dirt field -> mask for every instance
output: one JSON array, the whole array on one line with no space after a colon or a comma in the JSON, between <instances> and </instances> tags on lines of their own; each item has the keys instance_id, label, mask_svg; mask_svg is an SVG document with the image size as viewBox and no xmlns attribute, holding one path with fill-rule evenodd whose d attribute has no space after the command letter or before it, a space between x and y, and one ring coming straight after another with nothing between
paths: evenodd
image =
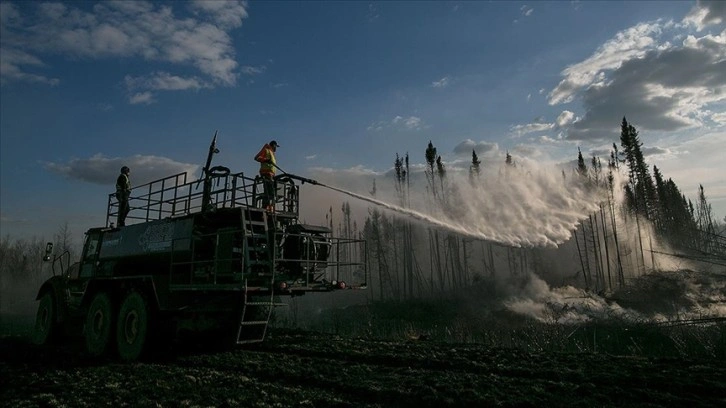
<instances>
[{"instance_id":1,"label":"dirt field","mask_svg":"<svg viewBox=\"0 0 726 408\"><path fill-rule=\"evenodd\" d=\"M726 366L725 361L627 357L578 353L528 353L512 349L490 348L475 344L454 344L420 340L392 342L277 329L269 333L267 342L230 351L203 351L190 342L156 353L142 362L130 364L90 360L74 347L36 347L17 335L0 338L0 400L5 407L95 407L99 406L184 407L234 406L268 407L502 406L658 407L726 407Z\"/></svg>"}]
</instances>

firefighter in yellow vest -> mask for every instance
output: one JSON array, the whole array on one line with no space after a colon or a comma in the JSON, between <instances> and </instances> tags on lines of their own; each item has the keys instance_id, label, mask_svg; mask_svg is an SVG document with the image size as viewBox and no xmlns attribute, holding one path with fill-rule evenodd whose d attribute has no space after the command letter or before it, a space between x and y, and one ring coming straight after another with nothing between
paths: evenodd
<instances>
[{"instance_id":1,"label":"firefighter in yellow vest","mask_svg":"<svg viewBox=\"0 0 726 408\"><path fill-rule=\"evenodd\" d=\"M264 193L262 199L262 207L270 211L274 209L275 195L274 179L276 166L276 161L275 154L276 150L279 145L274 139L267 144L265 144L258 154L255 157L255 161L260 162L260 168L259 173L263 181L264 189Z\"/></svg>"}]
</instances>

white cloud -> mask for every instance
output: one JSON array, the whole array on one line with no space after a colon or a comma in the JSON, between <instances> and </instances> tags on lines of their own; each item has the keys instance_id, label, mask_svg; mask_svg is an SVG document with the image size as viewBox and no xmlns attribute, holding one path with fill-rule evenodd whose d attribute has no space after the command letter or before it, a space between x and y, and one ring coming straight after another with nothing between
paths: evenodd
<instances>
[{"instance_id":1,"label":"white cloud","mask_svg":"<svg viewBox=\"0 0 726 408\"><path fill-rule=\"evenodd\" d=\"M617 135L619 119L624 115L638 128L644 130L669 131L722 124L708 107L721 106L726 99L726 29L719 34L708 34L698 37L692 35L682 36L684 26L668 22L657 21L649 23L641 23L618 33L584 61L570 66L561 72L564 78L548 95L550 105L572 102L577 97L581 98L585 111L583 118L572 118L572 122L557 124L567 129L567 138L572 140L607 139ZM680 43L674 41L680 37Z\"/></svg>"},{"instance_id":2,"label":"white cloud","mask_svg":"<svg viewBox=\"0 0 726 408\"><path fill-rule=\"evenodd\" d=\"M661 33L661 25L657 23L641 23L633 27L617 33L615 37L604 44L590 57L584 61L567 67L562 73L565 78L548 95L550 105L569 102L573 100L576 93L580 90L591 85L598 80L602 71L615 69L621 66L623 62L644 56L647 51L654 49L655 40L653 37Z\"/></svg>"},{"instance_id":3,"label":"white cloud","mask_svg":"<svg viewBox=\"0 0 726 408\"><path fill-rule=\"evenodd\" d=\"M726 111L722 111L724 112L717 113L713 113L711 116L711 120L721 125L726 125Z\"/></svg>"},{"instance_id":4,"label":"white cloud","mask_svg":"<svg viewBox=\"0 0 726 408\"><path fill-rule=\"evenodd\" d=\"M637 128L661 131L672 131L692 127L703 127L708 105L721 103L726 100L726 47L720 46L726 38L726 30L720 37L705 36L697 40L686 39L683 46L663 51L654 51L639 59L628 61L612 74L612 82L607 86L590 88L582 94L586 112L582 120L574 124L568 135L572 139L596 138L611 135L615 119L624 113Z\"/></svg>"},{"instance_id":5,"label":"white cloud","mask_svg":"<svg viewBox=\"0 0 726 408\"><path fill-rule=\"evenodd\" d=\"M241 67L241 72L246 75L258 75L264 73L266 69L266 66L262 65L257 67L251 66L245 66Z\"/></svg>"},{"instance_id":6,"label":"white cloud","mask_svg":"<svg viewBox=\"0 0 726 408\"><path fill-rule=\"evenodd\" d=\"M528 17L532 14L534 10L533 8L526 5L524 5L520 7L520 12L523 17ZM520 19L516 19L512 22L517 23L518 23Z\"/></svg>"},{"instance_id":7,"label":"white cloud","mask_svg":"<svg viewBox=\"0 0 726 408\"><path fill-rule=\"evenodd\" d=\"M397 128L407 130L420 130L427 127L421 118L414 116L404 117L397 115L390 121L378 121L371 124L367 127L367 131L382 131L389 128Z\"/></svg>"},{"instance_id":8,"label":"white cloud","mask_svg":"<svg viewBox=\"0 0 726 408\"><path fill-rule=\"evenodd\" d=\"M305 159L308 160L313 160L317 158L318 156L315 154L311 155L305 156Z\"/></svg>"},{"instance_id":9,"label":"white cloud","mask_svg":"<svg viewBox=\"0 0 726 408\"><path fill-rule=\"evenodd\" d=\"M721 0L713 1L709 1L699 0L684 19L683 22L694 26L701 32L706 26L710 25L719 24L726 21L726 3Z\"/></svg>"},{"instance_id":10,"label":"white cloud","mask_svg":"<svg viewBox=\"0 0 726 408\"><path fill-rule=\"evenodd\" d=\"M387 122L383 121L378 121L369 125L367 128L368 131L382 131L387 126Z\"/></svg>"},{"instance_id":11,"label":"white cloud","mask_svg":"<svg viewBox=\"0 0 726 408\"><path fill-rule=\"evenodd\" d=\"M416 130L421 129L423 125L421 118L415 116L411 116L406 118L400 116L396 116L391 122L395 125L401 125L410 130Z\"/></svg>"},{"instance_id":12,"label":"white cloud","mask_svg":"<svg viewBox=\"0 0 726 408\"><path fill-rule=\"evenodd\" d=\"M4 26L9 24L18 23L21 18L20 14L16 6L12 3L4 2L0 4L0 23Z\"/></svg>"},{"instance_id":13,"label":"white cloud","mask_svg":"<svg viewBox=\"0 0 726 408\"><path fill-rule=\"evenodd\" d=\"M378 11L374 3L369 3L368 8L367 16L366 17L368 21L368 22L372 22L380 17L380 13Z\"/></svg>"},{"instance_id":14,"label":"white cloud","mask_svg":"<svg viewBox=\"0 0 726 408\"><path fill-rule=\"evenodd\" d=\"M644 156L654 156L671 155L672 153L670 149L654 146L650 147L643 147L641 150Z\"/></svg>"},{"instance_id":15,"label":"white cloud","mask_svg":"<svg viewBox=\"0 0 726 408\"><path fill-rule=\"evenodd\" d=\"M36 13L22 16L12 4L3 3L1 25L2 81L21 80L52 83L47 74L29 71L43 67L41 59L53 55L60 55L69 59L142 58L147 61L169 63L175 66L196 68L206 78L204 82L215 85L232 86L236 84L238 64L235 59L235 52L229 32L241 25L243 19L247 17L246 4L240 1L200 1L187 4L193 12L192 16L175 14L175 7L179 7L181 3L160 4L142 1L110 1L96 4L88 11L79 7L58 3L40 3L32 9Z\"/></svg>"},{"instance_id":16,"label":"white cloud","mask_svg":"<svg viewBox=\"0 0 726 408\"><path fill-rule=\"evenodd\" d=\"M106 157L100 153L89 158L83 159L73 159L65 163L46 162L44 167L50 171L74 179L102 185L108 185L111 190L122 166L128 166L131 170L131 180L133 185L140 185L175 174L186 172L188 180L192 180L199 169L199 165L178 162L165 157L149 155L136 155L128 157Z\"/></svg>"},{"instance_id":17,"label":"white cloud","mask_svg":"<svg viewBox=\"0 0 726 408\"><path fill-rule=\"evenodd\" d=\"M559 127L563 127L573 122L575 118L575 116L573 112L566 110L564 110L557 118L555 123Z\"/></svg>"},{"instance_id":18,"label":"white cloud","mask_svg":"<svg viewBox=\"0 0 726 408\"><path fill-rule=\"evenodd\" d=\"M50 78L44 75L29 72L22 67L44 68L46 65L38 58L21 50L3 47L0 44L0 83L6 83L14 81L23 81L39 83L43 83L54 86L60 82L58 78Z\"/></svg>"},{"instance_id":19,"label":"white cloud","mask_svg":"<svg viewBox=\"0 0 726 408\"><path fill-rule=\"evenodd\" d=\"M136 93L130 96L129 99L129 103L132 104L150 104L154 102L153 95L151 92L139 92L141 93Z\"/></svg>"},{"instance_id":20,"label":"white cloud","mask_svg":"<svg viewBox=\"0 0 726 408\"><path fill-rule=\"evenodd\" d=\"M437 88L444 88L448 86L450 82L450 77L446 76L437 81L432 82L432 87Z\"/></svg>"},{"instance_id":21,"label":"white cloud","mask_svg":"<svg viewBox=\"0 0 726 408\"><path fill-rule=\"evenodd\" d=\"M515 155L522 156L520 159L524 158L531 159L535 159L543 156L544 153L539 147L528 144L518 144L512 149L512 153L517 154Z\"/></svg>"},{"instance_id":22,"label":"white cloud","mask_svg":"<svg viewBox=\"0 0 726 408\"><path fill-rule=\"evenodd\" d=\"M539 141L546 144L556 144L561 142L561 140L559 139L555 139L545 135L543 135L539 137Z\"/></svg>"},{"instance_id":23,"label":"white cloud","mask_svg":"<svg viewBox=\"0 0 726 408\"><path fill-rule=\"evenodd\" d=\"M213 17L217 24L226 28L236 28L242 26L242 20L248 17L246 6L246 2L242 2L235 0L217 0L213 1L207 0L195 0L192 4L192 8L206 13Z\"/></svg>"},{"instance_id":24,"label":"white cloud","mask_svg":"<svg viewBox=\"0 0 726 408\"><path fill-rule=\"evenodd\" d=\"M726 181L719 169L723 169L723 147L726 143L726 131L698 132L692 139L677 138L673 144L662 147L665 152L649 158L649 163L657 166L666 178L672 178L684 194L688 197L695 200L699 184L703 185L716 214L721 219L726 213ZM661 148L648 149L649 153L659 153Z\"/></svg>"},{"instance_id":25,"label":"white cloud","mask_svg":"<svg viewBox=\"0 0 726 408\"><path fill-rule=\"evenodd\" d=\"M461 156L471 156L473 150L477 153L477 156L489 155L496 154L499 150L498 144L493 142L488 142L484 141L476 142L470 139L466 139L460 143L455 147L453 151L456 155Z\"/></svg>"},{"instance_id":26,"label":"white cloud","mask_svg":"<svg viewBox=\"0 0 726 408\"><path fill-rule=\"evenodd\" d=\"M177 76L164 72L158 72L145 77L132 77L127 75L124 79L126 87L130 90L138 89L161 90L178 90L199 89L211 86L198 78L185 78Z\"/></svg>"},{"instance_id":27,"label":"white cloud","mask_svg":"<svg viewBox=\"0 0 726 408\"><path fill-rule=\"evenodd\" d=\"M510 131L514 137L518 137L522 136L526 134L538 132L547 131L554 129L555 125L554 123L532 123L528 124L511 126Z\"/></svg>"},{"instance_id":28,"label":"white cloud","mask_svg":"<svg viewBox=\"0 0 726 408\"><path fill-rule=\"evenodd\" d=\"M357 165L351 167L342 169L338 169L327 167L312 167L308 169L311 173L333 175L337 175L370 176L379 176L383 174L383 173L373 170L363 165Z\"/></svg>"}]
</instances>

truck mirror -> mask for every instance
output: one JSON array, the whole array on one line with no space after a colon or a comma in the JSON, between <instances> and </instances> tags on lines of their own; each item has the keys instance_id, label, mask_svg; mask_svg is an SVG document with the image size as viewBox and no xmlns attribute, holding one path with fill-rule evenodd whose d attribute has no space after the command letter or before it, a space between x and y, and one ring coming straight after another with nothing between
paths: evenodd
<instances>
[{"instance_id":1,"label":"truck mirror","mask_svg":"<svg viewBox=\"0 0 726 408\"><path fill-rule=\"evenodd\" d=\"M45 260L46 262L51 260L51 255L53 248L53 244L52 242L48 242L46 245L45 254L43 258L44 262Z\"/></svg>"}]
</instances>

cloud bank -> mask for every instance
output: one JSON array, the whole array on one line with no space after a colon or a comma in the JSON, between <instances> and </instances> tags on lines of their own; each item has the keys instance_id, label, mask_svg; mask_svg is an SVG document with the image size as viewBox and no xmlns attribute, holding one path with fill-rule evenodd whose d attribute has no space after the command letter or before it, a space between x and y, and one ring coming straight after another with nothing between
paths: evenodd
<instances>
[{"instance_id":1,"label":"cloud bank","mask_svg":"<svg viewBox=\"0 0 726 408\"><path fill-rule=\"evenodd\" d=\"M548 93L548 104L560 105L578 101L583 105L584 115L569 126L566 137L571 140L598 140L611 138L619 120L624 116L634 119L639 128L667 132L691 128L723 126L722 114L726 101L726 29L715 33L699 33L707 27L723 24L726 19L726 8L723 2L701 2L697 4L681 22L659 21L641 23L620 32L600 47L587 59L569 66L561 72L563 79ZM697 33L688 32L695 26Z\"/></svg>"},{"instance_id":2,"label":"cloud bank","mask_svg":"<svg viewBox=\"0 0 726 408\"><path fill-rule=\"evenodd\" d=\"M128 76L124 79L131 103L150 103L154 95L146 96L148 92L209 88L220 86L234 86L240 73L248 73L244 70L239 70L230 32L239 27L248 16L245 1L199 1L187 3L171 3L161 4L143 1L105 1L86 7L89 3L23 3L23 7L11 2L0 3L0 80L4 83L24 81L57 85L63 78L48 77L45 60L57 55L68 59L97 60L107 58L141 58L147 61L161 63L170 69L177 69L180 73L160 71L138 76ZM197 74L188 74L193 69Z\"/></svg>"},{"instance_id":3,"label":"cloud bank","mask_svg":"<svg viewBox=\"0 0 726 408\"><path fill-rule=\"evenodd\" d=\"M186 173L188 181L195 180L199 175L200 168L198 165L178 162L165 157L145 155L136 155L129 157L105 157L99 153L89 158L83 159L71 159L66 163L44 162L45 168L49 171L69 178L102 185L108 185L111 190L122 166L128 166L131 170L132 185L136 186L180 173Z\"/></svg>"}]
</instances>

